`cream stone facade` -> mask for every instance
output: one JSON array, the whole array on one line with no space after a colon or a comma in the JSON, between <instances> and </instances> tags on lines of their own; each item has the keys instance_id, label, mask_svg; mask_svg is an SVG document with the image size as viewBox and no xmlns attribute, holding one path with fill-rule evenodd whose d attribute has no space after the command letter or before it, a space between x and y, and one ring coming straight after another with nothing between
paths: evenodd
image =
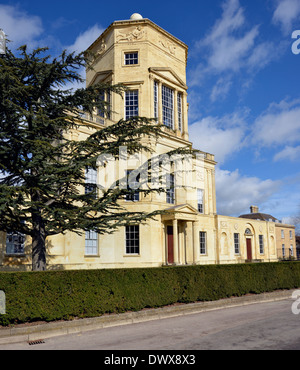
<instances>
[{"instance_id":1,"label":"cream stone facade","mask_svg":"<svg viewBox=\"0 0 300 370\"><path fill-rule=\"evenodd\" d=\"M145 225L134 225L122 228L112 235L97 235L91 232L81 236L73 233L51 237L47 240L48 262L48 269L78 269L158 267L164 265L215 264L243 263L249 261L278 261L276 242L278 238L274 222L217 215L215 183L215 159L213 154L198 152L201 158L200 162L193 159L193 170L200 176L196 179L191 177L173 192L163 193L151 193L138 199L125 200L121 203L129 209L144 211L165 210L164 214L148 221ZM87 85L103 82L125 85L129 90L122 97L115 94L105 98L110 100L111 112L107 115L84 116L86 125L77 131L67 133L70 138L77 140L84 139L94 131L133 115L156 118L157 122L164 125L164 135L157 140L153 138L144 138L158 156L180 147L192 147L188 131L188 111L186 74L188 46L151 21L135 14L130 20L118 21L111 24L88 49L93 55L93 70L87 70ZM3 232L0 239L0 270L31 269L30 248L30 241L20 240L16 242L20 235L11 235L10 241ZM128 163L127 170L134 170Z\"/></svg>"}]
</instances>

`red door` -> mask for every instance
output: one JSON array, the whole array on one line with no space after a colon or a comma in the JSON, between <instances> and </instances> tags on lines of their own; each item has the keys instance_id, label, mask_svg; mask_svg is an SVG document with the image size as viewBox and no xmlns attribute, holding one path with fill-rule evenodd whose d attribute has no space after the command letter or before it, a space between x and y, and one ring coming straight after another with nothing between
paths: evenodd
<instances>
[{"instance_id":1,"label":"red door","mask_svg":"<svg viewBox=\"0 0 300 370\"><path fill-rule=\"evenodd\" d=\"M173 231L173 227L171 226L167 226L167 238L168 250L168 254L167 261L168 259L168 264L173 264L174 262L174 252Z\"/></svg>"},{"instance_id":2,"label":"red door","mask_svg":"<svg viewBox=\"0 0 300 370\"><path fill-rule=\"evenodd\" d=\"M252 246L251 239L247 238L246 240L247 244L247 258L248 260L252 260Z\"/></svg>"}]
</instances>

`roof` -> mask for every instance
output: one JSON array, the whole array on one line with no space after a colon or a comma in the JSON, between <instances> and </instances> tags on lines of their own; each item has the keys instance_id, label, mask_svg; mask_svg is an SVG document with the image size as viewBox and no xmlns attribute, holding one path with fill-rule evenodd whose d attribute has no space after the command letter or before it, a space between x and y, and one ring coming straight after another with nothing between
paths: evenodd
<instances>
[{"instance_id":1,"label":"roof","mask_svg":"<svg viewBox=\"0 0 300 370\"><path fill-rule=\"evenodd\" d=\"M247 214L239 216L240 218L244 218L257 220L270 221L274 222L278 222L278 219L274 218L272 215L261 213L250 213L252 214Z\"/></svg>"},{"instance_id":2,"label":"roof","mask_svg":"<svg viewBox=\"0 0 300 370\"><path fill-rule=\"evenodd\" d=\"M103 36L109 32L109 30L116 26L126 25L145 24L149 24L161 32L166 36L172 39L179 44L188 50L188 46L182 41L170 33L159 26L149 19L147 18L143 18L141 19L134 19L115 21L109 25L102 34L88 47L87 50L91 49ZM187 55L187 51L186 49L186 53Z\"/></svg>"}]
</instances>

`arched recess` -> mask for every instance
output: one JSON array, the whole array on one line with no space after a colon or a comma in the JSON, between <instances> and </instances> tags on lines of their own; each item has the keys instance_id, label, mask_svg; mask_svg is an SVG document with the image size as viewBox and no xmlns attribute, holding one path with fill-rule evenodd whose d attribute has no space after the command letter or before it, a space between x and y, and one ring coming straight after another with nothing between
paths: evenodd
<instances>
[{"instance_id":1,"label":"arched recess","mask_svg":"<svg viewBox=\"0 0 300 370\"><path fill-rule=\"evenodd\" d=\"M224 255L228 255L228 237L226 232L222 232L221 237L221 254Z\"/></svg>"}]
</instances>

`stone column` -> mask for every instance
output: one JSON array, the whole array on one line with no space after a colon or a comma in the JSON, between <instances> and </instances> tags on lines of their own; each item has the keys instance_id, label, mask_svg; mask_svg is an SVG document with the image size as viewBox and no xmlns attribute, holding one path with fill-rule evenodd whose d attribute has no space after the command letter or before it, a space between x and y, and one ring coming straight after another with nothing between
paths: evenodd
<instances>
[{"instance_id":1,"label":"stone column","mask_svg":"<svg viewBox=\"0 0 300 370\"><path fill-rule=\"evenodd\" d=\"M179 258L178 237L178 222L177 220L173 220L173 239L174 257L174 264L176 264L176 266L179 262Z\"/></svg>"},{"instance_id":2,"label":"stone column","mask_svg":"<svg viewBox=\"0 0 300 370\"><path fill-rule=\"evenodd\" d=\"M158 120L159 124L163 124L163 120L162 107L162 82L160 79L158 82Z\"/></svg>"},{"instance_id":3,"label":"stone column","mask_svg":"<svg viewBox=\"0 0 300 370\"><path fill-rule=\"evenodd\" d=\"M198 252L200 247L199 244L199 240L197 226L196 222L192 222L193 238L193 263L196 264L198 259Z\"/></svg>"},{"instance_id":4,"label":"stone column","mask_svg":"<svg viewBox=\"0 0 300 370\"><path fill-rule=\"evenodd\" d=\"M174 94L174 105L173 103L174 107L174 125L173 129L175 130L176 134L177 134L179 128L178 127L178 106L177 95L178 93L175 89Z\"/></svg>"},{"instance_id":5,"label":"stone column","mask_svg":"<svg viewBox=\"0 0 300 370\"><path fill-rule=\"evenodd\" d=\"M184 92L182 98L183 99L182 104L182 115L183 123L182 121L183 129L183 137L185 140L189 140L188 127L188 109L187 98L187 94L188 93Z\"/></svg>"}]
</instances>

